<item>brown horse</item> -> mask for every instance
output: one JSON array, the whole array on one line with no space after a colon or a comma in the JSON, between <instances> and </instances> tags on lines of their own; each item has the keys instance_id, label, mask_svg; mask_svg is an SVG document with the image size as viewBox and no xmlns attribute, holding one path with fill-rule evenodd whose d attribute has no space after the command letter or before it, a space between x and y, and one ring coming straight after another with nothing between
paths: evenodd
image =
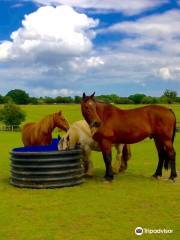
<instances>
[{"instance_id":1,"label":"brown horse","mask_svg":"<svg viewBox=\"0 0 180 240\"><path fill-rule=\"evenodd\" d=\"M94 132L93 139L98 142L102 152L106 168L105 178L110 181L113 179L113 173L111 165L111 152L112 144L120 143L125 144L131 144L139 142L148 137L153 138L158 152L159 160L158 165L156 171L153 176L155 177L162 176L162 170L163 164L165 169L169 169L168 168L169 163L171 167L171 173L169 178L173 180L177 175L176 173L175 160L175 151L173 147L173 143L175 134L176 124L176 119L174 114L171 109L164 107L155 105L151 105L134 109L128 110L123 110L109 104L102 103L98 102L94 99L94 92L91 96L87 96L83 92L83 98L81 104L81 108L83 116L90 126L92 128L97 129Z\"/></svg>"},{"instance_id":2,"label":"brown horse","mask_svg":"<svg viewBox=\"0 0 180 240\"><path fill-rule=\"evenodd\" d=\"M59 111L59 112L51 114L43 118L43 119L36 123L32 122L33 123L27 123L23 126L22 131L22 139L24 146L46 145L51 144L52 143L52 131L57 127L62 130L67 131L69 128L69 124L67 120L64 117L61 111Z\"/></svg>"}]
</instances>

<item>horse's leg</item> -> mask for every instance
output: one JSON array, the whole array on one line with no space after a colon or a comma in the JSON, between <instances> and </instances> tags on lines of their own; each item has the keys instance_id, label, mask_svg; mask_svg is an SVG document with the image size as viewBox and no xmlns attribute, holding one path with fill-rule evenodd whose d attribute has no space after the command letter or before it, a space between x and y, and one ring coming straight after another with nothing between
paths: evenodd
<instances>
[{"instance_id":1,"label":"horse's leg","mask_svg":"<svg viewBox=\"0 0 180 240\"><path fill-rule=\"evenodd\" d=\"M121 157L121 164L119 170L119 172L125 171L126 170L128 165L127 166L127 161L131 158L131 154L130 145L126 144L123 144L122 152Z\"/></svg>"},{"instance_id":2,"label":"horse's leg","mask_svg":"<svg viewBox=\"0 0 180 240\"><path fill-rule=\"evenodd\" d=\"M162 171L163 165L165 158L165 152L163 146L163 145L159 140L155 138L156 139L154 139L158 154L158 159L159 157L157 168L154 174L153 173L153 177L158 178L158 176L162 176Z\"/></svg>"},{"instance_id":3,"label":"horse's leg","mask_svg":"<svg viewBox=\"0 0 180 240\"><path fill-rule=\"evenodd\" d=\"M121 166L122 162L121 164L122 152L122 144L115 144L116 152L116 159L115 164L114 162L112 169L113 167L113 172L114 174L118 174L120 170Z\"/></svg>"},{"instance_id":4,"label":"horse's leg","mask_svg":"<svg viewBox=\"0 0 180 240\"><path fill-rule=\"evenodd\" d=\"M175 152L172 141L170 140L166 141L164 143L164 149L166 153L167 158L168 158L167 162L167 166L168 166L168 162L170 162L171 169L171 173L169 179L175 180L173 179L176 177L177 177L176 169L175 158L176 153Z\"/></svg>"},{"instance_id":5,"label":"horse's leg","mask_svg":"<svg viewBox=\"0 0 180 240\"><path fill-rule=\"evenodd\" d=\"M94 176L94 172L93 163L91 160L91 150L87 150L89 151L86 151L85 158L86 166L87 166L85 174L87 177L93 177Z\"/></svg>"},{"instance_id":6,"label":"horse's leg","mask_svg":"<svg viewBox=\"0 0 180 240\"><path fill-rule=\"evenodd\" d=\"M112 181L113 179L113 173L111 164L112 158L112 143L109 141L105 139L102 139L99 143L100 148L102 152L106 168L105 179L109 181Z\"/></svg>"}]
</instances>

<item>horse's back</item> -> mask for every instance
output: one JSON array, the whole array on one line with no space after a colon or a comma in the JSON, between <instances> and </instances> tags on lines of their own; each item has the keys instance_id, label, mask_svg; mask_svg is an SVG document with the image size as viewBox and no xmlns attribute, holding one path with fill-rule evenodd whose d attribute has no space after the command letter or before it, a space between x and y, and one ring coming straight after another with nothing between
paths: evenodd
<instances>
[{"instance_id":1,"label":"horse's back","mask_svg":"<svg viewBox=\"0 0 180 240\"><path fill-rule=\"evenodd\" d=\"M36 123L30 122L32 123L28 123L24 124L21 131L22 135L22 139L24 146L32 145L31 144L31 138L33 137L31 137L34 132L35 124Z\"/></svg>"},{"instance_id":2,"label":"horse's back","mask_svg":"<svg viewBox=\"0 0 180 240\"><path fill-rule=\"evenodd\" d=\"M169 108L163 106L155 105L151 105L150 107L149 105L149 110L148 115L150 120L149 120L152 127L153 131L155 134L156 135L161 135L165 137L168 137L173 135L176 123L176 118L174 112Z\"/></svg>"},{"instance_id":3,"label":"horse's back","mask_svg":"<svg viewBox=\"0 0 180 240\"><path fill-rule=\"evenodd\" d=\"M175 117L171 109L163 106L155 105L149 105L145 106L126 110L122 109L112 106L113 107L108 106L105 110L105 115L103 121L102 127L100 127L101 134L99 137L102 135L109 139L114 143L133 143L138 142L148 137L163 136L161 137L167 138L173 135L174 128L175 122ZM96 133L95 138L98 138L98 135Z\"/></svg>"},{"instance_id":4,"label":"horse's back","mask_svg":"<svg viewBox=\"0 0 180 240\"><path fill-rule=\"evenodd\" d=\"M88 124L85 120L80 120L78 121L74 123L73 123L71 127L76 128L81 131L82 131L89 136L91 136L91 132L90 128Z\"/></svg>"}]
</instances>

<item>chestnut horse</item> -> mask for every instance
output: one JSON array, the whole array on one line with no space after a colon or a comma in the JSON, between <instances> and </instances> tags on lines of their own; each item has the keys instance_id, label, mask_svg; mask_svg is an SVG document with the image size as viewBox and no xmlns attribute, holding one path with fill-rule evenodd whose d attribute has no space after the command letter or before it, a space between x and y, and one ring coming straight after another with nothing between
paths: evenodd
<instances>
[{"instance_id":1,"label":"chestnut horse","mask_svg":"<svg viewBox=\"0 0 180 240\"><path fill-rule=\"evenodd\" d=\"M67 131L69 128L69 124L67 120L64 117L61 111L59 111L59 112L51 114L43 118L43 119L36 123L32 122L33 123L27 123L23 126L22 131L22 139L24 146L47 145L51 144L52 140L52 131L57 127L62 130Z\"/></svg>"},{"instance_id":2,"label":"chestnut horse","mask_svg":"<svg viewBox=\"0 0 180 240\"><path fill-rule=\"evenodd\" d=\"M125 110L120 109L110 104L102 103L96 101L94 97L95 92L90 96L86 96L84 92L82 97L81 107L82 113L85 119L88 123L90 127L96 129L94 132L93 139L98 142L102 152L106 168L105 179L111 181L113 178L113 173L111 163L111 152L112 144L120 143L125 144L131 144L139 142L148 137L153 138L157 149L158 153L159 160L157 168L153 176L155 177L162 176L162 168L168 169L169 163L171 168L171 173L169 178L173 180L177 176L176 172L175 161L175 151L173 145L174 138L176 129L176 119L174 114L172 110L165 107L160 106L156 105L152 105L141 107L135 109Z\"/></svg>"}]
</instances>

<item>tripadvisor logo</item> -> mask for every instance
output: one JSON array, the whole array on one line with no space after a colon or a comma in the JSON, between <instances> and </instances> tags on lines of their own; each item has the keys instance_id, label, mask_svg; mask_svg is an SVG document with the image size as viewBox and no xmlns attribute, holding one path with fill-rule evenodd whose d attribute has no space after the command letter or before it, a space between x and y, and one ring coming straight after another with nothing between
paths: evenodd
<instances>
[{"instance_id":1,"label":"tripadvisor logo","mask_svg":"<svg viewBox=\"0 0 180 240\"><path fill-rule=\"evenodd\" d=\"M135 230L135 234L139 236L143 234L169 234L173 233L173 230L171 229L151 229L139 227L136 227Z\"/></svg>"},{"instance_id":2,"label":"tripadvisor logo","mask_svg":"<svg viewBox=\"0 0 180 240\"><path fill-rule=\"evenodd\" d=\"M143 228L141 227L136 227L135 232L136 235L142 235L143 233Z\"/></svg>"}]
</instances>

